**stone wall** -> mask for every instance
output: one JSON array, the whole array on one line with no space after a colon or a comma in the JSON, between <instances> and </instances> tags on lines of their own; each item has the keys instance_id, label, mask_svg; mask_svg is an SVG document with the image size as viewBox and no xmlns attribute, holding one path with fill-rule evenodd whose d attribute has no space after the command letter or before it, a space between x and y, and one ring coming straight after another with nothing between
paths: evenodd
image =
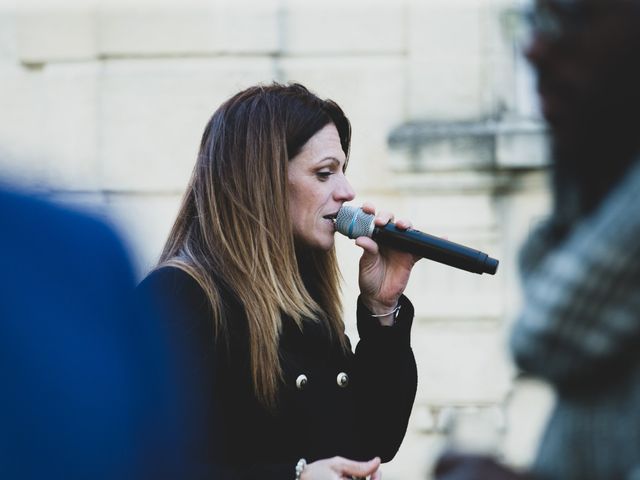
<instances>
[{"instance_id":1,"label":"stone wall","mask_svg":"<svg viewBox=\"0 0 640 480\"><path fill-rule=\"evenodd\" d=\"M338 100L352 120L354 131L349 175L360 201L366 199L410 219L421 229L482 250L502 260L496 277L474 275L422 260L407 291L417 310L412 342L419 366L418 397L407 438L396 459L384 468L385 479L424 480L429 463L443 442L451 417L485 419L485 430L496 433L501 451L512 462L523 465L529 458L550 398L543 388L529 384L519 388L503 342L519 302L515 259L519 243L548 207L544 129L536 115L528 71L501 27L500 13L516 0L341 1L249 0L30 1L23 1L18 8L0 8L0 165L5 175L60 200L105 212L129 242L139 276L154 265L194 163L201 133L210 115L223 100L247 85L274 80L302 82L322 96ZM352 306L357 294L357 247L340 237L338 247L344 272L347 331L356 336Z\"/></svg>"}]
</instances>

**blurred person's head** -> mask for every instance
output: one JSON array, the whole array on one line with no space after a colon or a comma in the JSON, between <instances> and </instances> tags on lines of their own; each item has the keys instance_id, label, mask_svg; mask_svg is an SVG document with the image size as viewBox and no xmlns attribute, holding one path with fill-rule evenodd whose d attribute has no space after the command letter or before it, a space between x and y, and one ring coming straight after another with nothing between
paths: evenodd
<instances>
[{"instance_id":1,"label":"blurred person's head","mask_svg":"<svg viewBox=\"0 0 640 480\"><path fill-rule=\"evenodd\" d=\"M285 85L273 84L266 86L254 86L236 94L218 108L205 128L197 161L177 218L161 256L161 265L171 264L183 269L196 278L207 294L214 310L215 326L224 334L225 326L219 303L221 285L231 288L244 306L248 317L254 387L258 398L266 404L274 404L280 372L277 345L282 312L302 326L302 318L313 318L322 323L345 346L339 291L339 274L335 254L333 217L344 202L352 199L354 194L344 175L350 147L351 127L341 108L333 101L320 99L300 84Z\"/></svg>"},{"instance_id":2,"label":"blurred person's head","mask_svg":"<svg viewBox=\"0 0 640 480\"><path fill-rule=\"evenodd\" d=\"M579 200L579 211L587 212L594 208L632 161L640 145L640 37L640 2L636 0L537 0L530 16L533 37L524 52L538 74L538 89L543 114L550 126L555 149L555 160L559 178L576 177L584 187Z\"/></svg>"}]
</instances>

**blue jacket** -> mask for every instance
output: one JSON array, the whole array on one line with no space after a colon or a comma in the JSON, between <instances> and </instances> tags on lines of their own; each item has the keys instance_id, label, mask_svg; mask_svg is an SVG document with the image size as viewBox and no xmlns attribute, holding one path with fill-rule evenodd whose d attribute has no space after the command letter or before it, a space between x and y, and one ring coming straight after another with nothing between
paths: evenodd
<instances>
[{"instance_id":1,"label":"blue jacket","mask_svg":"<svg viewBox=\"0 0 640 480\"><path fill-rule=\"evenodd\" d=\"M132 305L133 275L123 247L109 228L95 219L22 194L0 190L0 345L0 479L102 479L189 478L181 469L182 436L179 418L173 413L179 404L172 375L177 372L176 358L169 348L163 331Z\"/></svg>"}]
</instances>

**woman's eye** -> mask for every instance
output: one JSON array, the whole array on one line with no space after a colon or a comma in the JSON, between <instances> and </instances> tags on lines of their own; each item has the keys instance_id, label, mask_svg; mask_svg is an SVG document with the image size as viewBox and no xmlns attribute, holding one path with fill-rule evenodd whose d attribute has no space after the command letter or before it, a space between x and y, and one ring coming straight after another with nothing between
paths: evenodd
<instances>
[{"instance_id":1,"label":"woman's eye","mask_svg":"<svg viewBox=\"0 0 640 480\"><path fill-rule=\"evenodd\" d=\"M326 181L332 174L332 172L330 171L321 171L316 173L317 178L322 181Z\"/></svg>"}]
</instances>

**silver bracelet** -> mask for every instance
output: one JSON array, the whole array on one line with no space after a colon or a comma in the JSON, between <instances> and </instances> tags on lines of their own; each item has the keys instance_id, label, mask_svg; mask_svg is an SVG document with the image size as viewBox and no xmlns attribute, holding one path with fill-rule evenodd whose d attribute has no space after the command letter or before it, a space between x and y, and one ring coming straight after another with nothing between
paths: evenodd
<instances>
[{"instance_id":1,"label":"silver bracelet","mask_svg":"<svg viewBox=\"0 0 640 480\"><path fill-rule=\"evenodd\" d=\"M377 318L389 316L388 315L394 314L394 319L397 318L399 310L401 309L401 305L399 303L393 310L387 313L381 314L371 314L371 317Z\"/></svg>"},{"instance_id":2,"label":"silver bracelet","mask_svg":"<svg viewBox=\"0 0 640 480\"><path fill-rule=\"evenodd\" d=\"M297 462L297 463L295 467L295 480L300 480L302 474L307 465L306 459L302 458Z\"/></svg>"}]
</instances>

